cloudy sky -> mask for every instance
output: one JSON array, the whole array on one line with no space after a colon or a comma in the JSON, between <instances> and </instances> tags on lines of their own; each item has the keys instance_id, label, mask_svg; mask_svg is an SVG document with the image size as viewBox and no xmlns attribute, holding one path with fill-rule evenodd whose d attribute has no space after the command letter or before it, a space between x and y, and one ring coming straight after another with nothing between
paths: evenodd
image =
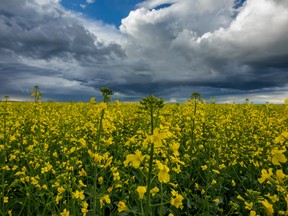
<instances>
[{"instance_id":1,"label":"cloudy sky","mask_svg":"<svg viewBox=\"0 0 288 216\"><path fill-rule=\"evenodd\" d=\"M124 101L135 101L152 94L172 102L185 102L193 92L198 92L207 100L213 96L218 103L242 102L247 98L256 103L279 103L288 97L288 0L282 0L84 0L1 0L0 9L0 97L7 95L13 100L28 100L33 87L38 84L43 95L43 100L66 101L87 101L92 97L96 97L96 101L101 99L99 87L108 87L115 92L112 98Z\"/></svg>"}]
</instances>

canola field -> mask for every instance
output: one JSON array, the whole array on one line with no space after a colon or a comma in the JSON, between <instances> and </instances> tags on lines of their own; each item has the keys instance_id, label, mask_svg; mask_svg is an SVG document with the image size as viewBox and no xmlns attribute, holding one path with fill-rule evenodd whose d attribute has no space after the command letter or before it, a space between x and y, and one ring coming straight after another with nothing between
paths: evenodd
<instances>
[{"instance_id":1,"label":"canola field","mask_svg":"<svg viewBox=\"0 0 288 216\"><path fill-rule=\"evenodd\" d=\"M1 102L0 153L0 215L117 215L165 215L169 216L196 215L288 215L288 168L287 164L288 122L288 105L218 104L207 104L203 102L190 100L184 104L166 104L162 107L144 107L139 103L95 103L92 99L90 103L24 102Z\"/></svg>"}]
</instances>

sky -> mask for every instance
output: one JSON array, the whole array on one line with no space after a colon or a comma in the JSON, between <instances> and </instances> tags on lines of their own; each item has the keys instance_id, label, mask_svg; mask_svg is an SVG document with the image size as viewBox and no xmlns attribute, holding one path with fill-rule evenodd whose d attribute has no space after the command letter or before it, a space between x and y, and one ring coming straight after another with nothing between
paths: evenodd
<instances>
[{"instance_id":1,"label":"sky","mask_svg":"<svg viewBox=\"0 0 288 216\"><path fill-rule=\"evenodd\" d=\"M113 99L123 101L137 101L151 94L163 98L167 102L185 102L193 92L199 92L206 101L213 97L216 103L243 103L247 97L253 103L283 103L288 94L288 0L282 0L20 0L0 0L0 99L7 95L12 100L29 101L32 88L39 85L43 101L87 101L94 96L97 102L101 100L100 87L108 87L114 92Z\"/></svg>"}]
</instances>

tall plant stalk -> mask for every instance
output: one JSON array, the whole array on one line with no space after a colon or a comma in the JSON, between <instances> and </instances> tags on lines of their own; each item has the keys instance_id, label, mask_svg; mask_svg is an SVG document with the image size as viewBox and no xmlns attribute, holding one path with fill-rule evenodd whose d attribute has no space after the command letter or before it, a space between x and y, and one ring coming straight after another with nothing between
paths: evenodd
<instances>
[{"instance_id":1,"label":"tall plant stalk","mask_svg":"<svg viewBox=\"0 0 288 216\"><path fill-rule=\"evenodd\" d=\"M148 111L150 116L150 127L151 131L150 132L151 136L153 136L154 128L154 111L161 109L164 105L164 100L160 98L161 99L159 99L154 96L150 96L143 98L140 102L140 103L143 109ZM151 208L150 210L151 205L150 200L151 194L150 196L151 182L152 170L153 166L154 146L154 142L151 142L150 145L149 161L149 165L147 177L147 183L146 181L147 187L147 196L145 210L145 216L148 216L151 212Z\"/></svg>"},{"instance_id":2,"label":"tall plant stalk","mask_svg":"<svg viewBox=\"0 0 288 216\"><path fill-rule=\"evenodd\" d=\"M192 155L192 150L194 146L195 140L195 131L194 133L195 127L195 121L197 109L197 105L199 100L201 100L201 97L199 93L196 92L191 95L191 98L194 102L194 106L192 122L191 133L191 140L189 152L190 158ZM190 171L189 175L188 184L188 188L192 187L191 186L192 180L192 171ZM192 166L192 159L191 161L191 168Z\"/></svg>"},{"instance_id":3,"label":"tall plant stalk","mask_svg":"<svg viewBox=\"0 0 288 216\"><path fill-rule=\"evenodd\" d=\"M97 195L97 184L98 170L98 166L95 162L94 172L93 183L93 214L94 216L97 215L97 209L98 211L97 204L97 200L98 202ZM100 139L101 141L101 136L103 129L103 121L105 113L106 105L101 111L99 123L96 140L97 145L96 148L95 154L100 153L101 148ZM113 91L107 88L100 88L101 93L102 91L103 101L104 103L108 103L111 99L110 95L113 95Z\"/></svg>"},{"instance_id":4,"label":"tall plant stalk","mask_svg":"<svg viewBox=\"0 0 288 216\"><path fill-rule=\"evenodd\" d=\"M153 161L154 149L154 144L153 141L150 145L150 150L149 167L147 179L147 197L146 206L145 215L147 216L149 215L150 203L150 197L151 181L151 177ZM150 110L151 126L151 135L153 135L154 125L153 127L154 122L153 117L153 108L152 106Z\"/></svg>"},{"instance_id":5,"label":"tall plant stalk","mask_svg":"<svg viewBox=\"0 0 288 216\"><path fill-rule=\"evenodd\" d=\"M7 140L6 128L7 123L6 116L8 114L7 111L7 101L6 104L4 112L2 113L3 117L3 126L4 142L3 157L2 157L4 161L3 165L4 163L5 165L6 160L6 156ZM4 216L5 208L4 198L5 188L5 179L4 170L2 170L1 175L1 182L2 190L1 192L3 200L2 201L2 210Z\"/></svg>"}]
</instances>

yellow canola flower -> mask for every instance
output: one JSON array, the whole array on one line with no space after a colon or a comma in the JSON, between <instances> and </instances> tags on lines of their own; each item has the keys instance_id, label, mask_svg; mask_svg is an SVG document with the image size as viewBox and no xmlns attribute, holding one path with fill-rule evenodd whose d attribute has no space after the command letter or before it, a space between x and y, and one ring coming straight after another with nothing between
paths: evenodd
<instances>
[{"instance_id":1,"label":"yellow canola flower","mask_svg":"<svg viewBox=\"0 0 288 216\"><path fill-rule=\"evenodd\" d=\"M84 184L82 180L80 180L78 181L80 186L82 187L86 187L88 186Z\"/></svg>"},{"instance_id":2,"label":"yellow canola flower","mask_svg":"<svg viewBox=\"0 0 288 216\"><path fill-rule=\"evenodd\" d=\"M69 216L70 215L69 211L67 211L66 207L63 211L63 212L60 213L60 216Z\"/></svg>"},{"instance_id":3,"label":"yellow canola flower","mask_svg":"<svg viewBox=\"0 0 288 216\"><path fill-rule=\"evenodd\" d=\"M170 185L174 188L177 188L178 186L178 184L170 183L168 184Z\"/></svg>"},{"instance_id":4,"label":"yellow canola flower","mask_svg":"<svg viewBox=\"0 0 288 216\"><path fill-rule=\"evenodd\" d=\"M80 176L86 177L87 175L86 171L82 168L79 172L78 172Z\"/></svg>"},{"instance_id":5,"label":"yellow canola flower","mask_svg":"<svg viewBox=\"0 0 288 216\"><path fill-rule=\"evenodd\" d=\"M285 142L287 139L288 141L288 132L285 132L283 133L279 136L276 138L275 139L275 143L281 143L281 144Z\"/></svg>"},{"instance_id":6,"label":"yellow canola flower","mask_svg":"<svg viewBox=\"0 0 288 216\"><path fill-rule=\"evenodd\" d=\"M4 203L8 203L9 201L9 197L4 197L3 200Z\"/></svg>"},{"instance_id":7,"label":"yellow canola flower","mask_svg":"<svg viewBox=\"0 0 288 216\"><path fill-rule=\"evenodd\" d=\"M267 195L264 195L267 197L274 203L280 200L279 199L279 198L276 194L272 196L272 194L271 196L269 192Z\"/></svg>"},{"instance_id":8,"label":"yellow canola flower","mask_svg":"<svg viewBox=\"0 0 288 216\"><path fill-rule=\"evenodd\" d=\"M252 210L251 209L249 216L256 216L257 215L256 211Z\"/></svg>"},{"instance_id":9,"label":"yellow canola flower","mask_svg":"<svg viewBox=\"0 0 288 216\"><path fill-rule=\"evenodd\" d=\"M201 168L203 171L207 169L209 167L207 165L203 165L202 167L201 165Z\"/></svg>"},{"instance_id":10,"label":"yellow canola flower","mask_svg":"<svg viewBox=\"0 0 288 216\"><path fill-rule=\"evenodd\" d=\"M120 180L120 175L118 171L116 172L114 172L112 173L113 177L113 181L117 181Z\"/></svg>"},{"instance_id":11,"label":"yellow canola flower","mask_svg":"<svg viewBox=\"0 0 288 216\"><path fill-rule=\"evenodd\" d=\"M261 200L262 205L264 206L266 210L266 214L269 216L272 216L274 212L273 205L268 202L267 200L263 200L262 202Z\"/></svg>"},{"instance_id":12,"label":"yellow canola flower","mask_svg":"<svg viewBox=\"0 0 288 216\"><path fill-rule=\"evenodd\" d=\"M176 167L174 167L171 169L177 173L180 173L181 171L181 166L178 164L176 164Z\"/></svg>"},{"instance_id":13,"label":"yellow canola flower","mask_svg":"<svg viewBox=\"0 0 288 216\"><path fill-rule=\"evenodd\" d=\"M66 190L61 186L57 188L58 193L61 194Z\"/></svg>"},{"instance_id":14,"label":"yellow canola flower","mask_svg":"<svg viewBox=\"0 0 288 216\"><path fill-rule=\"evenodd\" d=\"M117 108L119 108L121 106L121 102L118 100L117 100L114 102Z\"/></svg>"},{"instance_id":15,"label":"yellow canola flower","mask_svg":"<svg viewBox=\"0 0 288 216\"><path fill-rule=\"evenodd\" d=\"M90 150L88 150L88 154L89 154L91 158L93 158L95 163L100 163L102 161L103 157L104 156L99 155L98 153L94 153Z\"/></svg>"},{"instance_id":16,"label":"yellow canola flower","mask_svg":"<svg viewBox=\"0 0 288 216\"><path fill-rule=\"evenodd\" d=\"M107 103L103 102L100 102L98 105L99 108L102 109L102 110L107 108Z\"/></svg>"},{"instance_id":17,"label":"yellow canola flower","mask_svg":"<svg viewBox=\"0 0 288 216\"><path fill-rule=\"evenodd\" d=\"M273 175L273 171L272 168L269 168L268 173L266 169L262 169L261 171L262 175L261 178L258 179L258 181L261 185L266 179L268 179Z\"/></svg>"},{"instance_id":18,"label":"yellow canola flower","mask_svg":"<svg viewBox=\"0 0 288 216\"><path fill-rule=\"evenodd\" d=\"M76 191L72 193L72 198L78 199L78 198L82 200L84 200L85 197L84 192L85 191L80 191L76 190Z\"/></svg>"},{"instance_id":19,"label":"yellow canola flower","mask_svg":"<svg viewBox=\"0 0 288 216\"><path fill-rule=\"evenodd\" d=\"M173 190L171 192L173 197L172 198L171 197L170 204L176 207L177 208L183 209L183 204L182 202L184 198L182 197L184 196L177 194L179 193Z\"/></svg>"},{"instance_id":20,"label":"yellow canola flower","mask_svg":"<svg viewBox=\"0 0 288 216\"><path fill-rule=\"evenodd\" d=\"M82 203L83 208L82 206L81 211L83 214L83 216L86 216L88 212L88 207L89 205L86 201Z\"/></svg>"},{"instance_id":21,"label":"yellow canola flower","mask_svg":"<svg viewBox=\"0 0 288 216\"><path fill-rule=\"evenodd\" d=\"M58 187L56 188L60 187L60 183L57 181L53 183L52 188Z\"/></svg>"},{"instance_id":22,"label":"yellow canola flower","mask_svg":"<svg viewBox=\"0 0 288 216\"><path fill-rule=\"evenodd\" d=\"M156 195L157 192L159 192L159 188L155 187L154 188L150 190L150 192L152 196L152 197Z\"/></svg>"},{"instance_id":23,"label":"yellow canola flower","mask_svg":"<svg viewBox=\"0 0 288 216\"><path fill-rule=\"evenodd\" d=\"M243 197L240 195L238 195L237 198L238 199L242 201L245 201Z\"/></svg>"},{"instance_id":24,"label":"yellow canola flower","mask_svg":"<svg viewBox=\"0 0 288 216\"><path fill-rule=\"evenodd\" d=\"M253 206L253 202L249 202L251 203L245 201L244 203L245 205L245 209L252 210Z\"/></svg>"},{"instance_id":25,"label":"yellow canola flower","mask_svg":"<svg viewBox=\"0 0 288 216\"><path fill-rule=\"evenodd\" d=\"M82 147L86 148L87 147L87 143L86 143L85 139L81 138L77 141L82 145Z\"/></svg>"},{"instance_id":26,"label":"yellow canola flower","mask_svg":"<svg viewBox=\"0 0 288 216\"><path fill-rule=\"evenodd\" d=\"M111 137L109 137L105 142L106 145L109 146L113 144L113 138Z\"/></svg>"},{"instance_id":27,"label":"yellow canola flower","mask_svg":"<svg viewBox=\"0 0 288 216\"><path fill-rule=\"evenodd\" d=\"M276 175L277 179L280 184L283 184L286 177L286 176L281 168L280 170L278 170L276 171Z\"/></svg>"},{"instance_id":28,"label":"yellow canola flower","mask_svg":"<svg viewBox=\"0 0 288 216\"><path fill-rule=\"evenodd\" d=\"M91 97L89 103L94 104L96 103L95 98L96 97Z\"/></svg>"},{"instance_id":29,"label":"yellow canola flower","mask_svg":"<svg viewBox=\"0 0 288 216\"><path fill-rule=\"evenodd\" d=\"M116 184L115 185L115 189L120 188L122 188L122 184L118 184L120 183Z\"/></svg>"},{"instance_id":30,"label":"yellow canola flower","mask_svg":"<svg viewBox=\"0 0 288 216\"><path fill-rule=\"evenodd\" d=\"M276 165L280 165L280 163L286 163L287 160L284 154L283 153L287 150L278 150L278 148L274 148L271 152L272 156L272 164Z\"/></svg>"},{"instance_id":31,"label":"yellow canola flower","mask_svg":"<svg viewBox=\"0 0 288 216\"><path fill-rule=\"evenodd\" d=\"M165 165L160 162L161 161L156 161L157 167L158 165L159 172L157 176L158 176L158 178L159 182L164 183L168 183L170 181L170 177L169 173L170 169Z\"/></svg>"},{"instance_id":32,"label":"yellow canola flower","mask_svg":"<svg viewBox=\"0 0 288 216\"><path fill-rule=\"evenodd\" d=\"M220 164L219 167L219 169L223 169L226 168L225 164Z\"/></svg>"},{"instance_id":33,"label":"yellow canola flower","mask_svg":"<svg viewBox=\"0 0 288 216\"><path fill-rule=\"evenodd\" d=\"M104 166L104 168L106 168L111 165L113 158L113 156L109 157L108 157Z\"/></svg>"},{"instance_id":34,"label":"yellow canola flower","mask_svg":"<svg viewBox=\"0 0 288 216\"><path fill-rule=\"evenodd\" d=\"M280 211L282 210L278 211L278 214L281 215L286 215L287 216L288 214L288 210L286 211Z\"/></svg>"},{"instance_id":35,"label":"yellow canola flower","mask_svg":"<svg viewBox=\"0 0 288 216\"><path fill-rule=\"evenodd\" d=\"M100 203L101 209L104 205L104 201L106 204L110 204L111 202L109 195L105 195L101 197L100 199Z\"/></svg>"},{"instance_id":36,"label":"yellow canola flower","mask_svg":"<svg viewBox=\"0 0 288 216\"><path fill-rule=\"evenodd\" d=\"M119 201L117 205L119 214L121 212L129 211L128 210L130 209L126 206L125 202L121 201Z\"/></svg>"},{"instance_id":37,"label":"yellow canola flower","mask_svg":"<svg viewBox=\"0 0 288 216\"><path fill-rule=\"evenodd\" d=\"M102 185L103 183L103 177L101 175L98 179L99 184Z\"/></svg>"},{"instance_id":38,"label":"yellow canola flower","mask_svg":"<svg viewBox=\"0 0 288 216\"><path fill-rule=\"evenodd\" d=\"M138 168L143 160L144 160L145 156L142 156L142 155L141 151L137 150L136 149L135 154L129 154L126 156L126 160L124 162L124 166L128 166L130 163L134 168Z\"/></svg>"},{"instance_id":39,"label":"yellow canola flower","mask_svg":"<svg viewBox=\"0 0 288 216\"><path fill-rule=\"evenodd\" d=\"M220 174L219 170L217 170L213 169L212 171L217 174Z\"/></svg>"},{"instance_id":40,"label":"yellow canola flower","mask_svg":"<svg viewBox=\"0 0 288 216\"><path fill-rule=\"evenodd\" d=\"M139 199L143 199L144 195L145 194L147 190L147 186L138 186L136 190L138 192L139 198Z\"/></svg>"},{"instance_id":41,"label":"yellow canola flower","mask_svg":"<svg viewBox=\"0 0 288 216\"><path fill-rule=\"evenodd\" d=\"M153 134L154 135L150 136L151 142L154 143L154 147L157 148L161 147L162 145L162 141L165 137L166 136L165 133L159 133L159 129L157 127L155 130L154 128Z\"/></svg>"},{"instance_id":42,"label":"yellow canola flower","mask_svg":"<svg viewBox=\"0 0 288 216\"><path fill-rule=\"evenodd\" d=\"M174 142L173 143L170 147L173 152L174 155L176 152L177 157L179 155L178 150L180 147L180 143Z\"/></svg>"},{"instance_id":43,"label":"yellow canola flower","mask_svg":"<svg viewBox=\"0 0 288 216\"><path fill-rule=\"evenodd\" d=\"M214 178L211 183L211 185L215 185L217 182Z\"/></svg>"},{"instance_id":44,"label":"yellow canola flower","mask_svg":"<svg viewBox=\"0 0 288 216\"><path fill-rule=\"evenodd\" d=\"M286 190L284 188L279 185L278 184L276 190L279 192L284 192Z\"/></svg>"},{"instance_id":45,"label":"yellow canola flower","mask_svg":"<svg viewBox=\"0 0 288 216\"><path fill-rule=\"evenodd\" d=\"M38 180L36 178L32 177L31 177L30 181L31 181L33 185L37 185L38 184Z\"/></svg>"},{"instance_id":46,"label":"yellow canola flower","mask_svg":"<svg viewBox=\"0 0 288 216\"><path fill-rule=\"evenodd\" d=\"M6 165L2 167L2 170L6 170L9 171L10 169L8 165Z\"/></svg>"},{"instance_id":47,"label":"yellow canola flower","mask_svg":"<svg viewBox=\"0 0 288 216\"><path fill-rule=\"evenodd\" d=\"M41 172L42 174L45 173L49 172L53 167L52 166L49 162L44 164L47 166L41 168Z\"/></svg>"},{"instance_id":48,"label":"yellow canola flower","mask_svg":"<svg viewBox=\"0 0 288 216\"><path fill-rule=\"evenodd\" d=\"M186 164L177 157L171 156L170 157L172 162L175 163L183 165L184 165Z\"/></svg>"},{"instance_id":49,"label":"yellow canola flower","mask_svg":"<svg viewBox=\"0 0 288 216\"><path fill-rule=\"evenodd\" d=\"M59 202L63 197L58 194L57 195L55 199L56 204L59 204Z\"/></svg>"}]
</instances>

